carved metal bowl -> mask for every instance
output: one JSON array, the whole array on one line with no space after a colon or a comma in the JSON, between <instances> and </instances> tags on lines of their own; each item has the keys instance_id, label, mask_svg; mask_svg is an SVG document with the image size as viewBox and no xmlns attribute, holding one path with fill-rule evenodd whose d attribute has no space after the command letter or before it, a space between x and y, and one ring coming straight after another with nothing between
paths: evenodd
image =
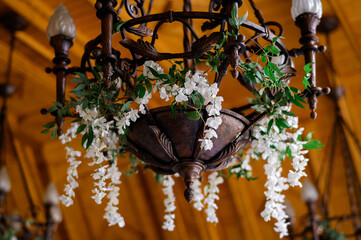
<instances>
[{"instance_id":1,"label":"carved metal bowl","mask_svg":"<svg viewBox=\"0 0 361 240\"><path fill-rule=\"evenodd\" d=\"M128 139L130 147L130 151L143 161L149 164L148 167L157 173L162 174L171 174L178 173L183 177L188 189L185 192L185 196L188 201L192 200L193 194L192 185L194 180L204 171L213 171L227 168L231 161L230 157L249 144L251 133L249 128L251 123L244 117L230 110L222 109L221 112L222 123L216 131L218 138L212 138L213 144L213 148L210 150L201 149L201 144L198 140L203 138L204 130L204 122L207 117L207 113L205 109L202 110L202 117L198 120L191 120L187 118L187 113L193 110L178 111L175 117L170 106L151 109L150 114L144 115L134 123L131 124Z\"/></svg>"}]
</instances>

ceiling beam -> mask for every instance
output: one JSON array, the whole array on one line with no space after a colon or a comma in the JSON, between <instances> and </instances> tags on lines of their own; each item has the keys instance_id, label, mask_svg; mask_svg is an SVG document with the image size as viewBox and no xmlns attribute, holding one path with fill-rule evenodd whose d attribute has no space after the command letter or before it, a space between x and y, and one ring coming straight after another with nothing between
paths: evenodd
<instances>
[{"instance_id":1,"label":"ceiling beam","mask_svg":"<svg viewBox=\"0 0 361 240\"><path fill-rule=\"evenodd\" d=\"M344 6L346 5L337 0L330 0L328 1L342 26L342 28L346 35L345 38L347 38L351 45L355 53L355 55L359 62L361 62L361 50L360 48L361 42L358 35L357 34L358 31L354 27L352 23L350 22L349 15L345 10Z\"/></svg>"},{"instance_id":2,"label":"ceiling beam","mask_svg":"<svg viewBox=\"0 0 361 240\"><path fill-rule=\"evenodd\" d=\"M49 50L49 48L45 47L41 44L35 39L27 33L25 32L17 32L16 34L16 38L34 50L43 57L49 60L50 61L54 58L54 54L53 51Z\"/></svg>"}]
</instances>

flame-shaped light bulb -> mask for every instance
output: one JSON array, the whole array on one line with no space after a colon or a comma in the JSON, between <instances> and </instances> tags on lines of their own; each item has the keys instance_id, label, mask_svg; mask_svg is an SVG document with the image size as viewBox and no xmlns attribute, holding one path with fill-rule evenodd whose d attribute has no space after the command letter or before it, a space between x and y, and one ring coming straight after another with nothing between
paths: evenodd
<instances>
[{"instance_id":1,"label":"flame-shaped light bulb","mask_svg":"<svg viewBox=\"0 0 361 240\"><path fill-rule=\"evenodd\" d=\"M312 13L316 14L319 19L322 17L322 5L321 0L292 0L291 14L294 20L300 15L304 13Z\"/></svg>"},{"instance_id":2,"label":"flame-shaped light bulb","mask_svg":"<svg viewBox=\"0 0 361 240\"><path fill-rule=\"evenodd\" d=\"M70 38L74 39L76 35L76 29L73 18L72 17L66 8L63 4L61 4L55 9L54 14L50 17L49 22L47 28L47 35L49 39L57 35L64 35Z\"/></svg>"}]
</instances>

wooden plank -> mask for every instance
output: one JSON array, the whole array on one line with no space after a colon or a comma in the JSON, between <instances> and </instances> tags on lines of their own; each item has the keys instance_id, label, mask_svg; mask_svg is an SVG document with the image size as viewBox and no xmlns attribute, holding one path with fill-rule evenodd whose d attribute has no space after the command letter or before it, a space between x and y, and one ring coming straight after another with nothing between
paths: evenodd
<instances>
[{"instance_id":1,"label":"wooden plank","mask_svg":"<svg viewBox=\"0 0 361 240\"><path fill-rule=\"evenodd\" d=\"M36 0L20 0L16 1L10 0L3 0L3 4L4 3L11 8L20 15L22 16L45 34L48 23L48 20L53 13L55 9L50 9L46 3L47 2ZM78 31L75 39L75 43L71 51L79 58L81 58L83 51L83 47L88 40L85 34L82 33Z\"/></svg>"},{"instance_id":2,"label":"wooden plank","mask_svg":"<svg viewBox=\"0 0 361 240\"><path fill-rule=\"evenodd\" d=\"M49 60L49 64L51 64L50 62L54 57L54 53L47 47L45 47L41 44L35 39L30 35L25 32L17 32L16 34L16 38L27 45L28 46L33 49L40 55Z\"/></svg>"},{"instance_id":3,"label":"wooden plank","mask_svg":"<svg viewBox=\"0 0 361 240\"><path fill-rule=\"evenodd\" d=\"M347 39L351 45L356 56L358 61L361 62L361 52L359 36L357 36L357 31L354 26L350 20L350 15L357 13L346 12L345 8L345 4L340 2L341 1L334 0L330 0L328 1L334 11L342 26L342 28L346 35L345 40Z\"/></svg>"}]
</instances>

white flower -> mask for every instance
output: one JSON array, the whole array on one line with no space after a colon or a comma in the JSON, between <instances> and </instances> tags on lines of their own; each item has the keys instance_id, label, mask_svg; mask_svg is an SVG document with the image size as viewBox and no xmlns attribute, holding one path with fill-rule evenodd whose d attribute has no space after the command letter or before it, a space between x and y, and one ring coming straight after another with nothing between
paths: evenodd
<instances>
[{"instance_id":1,"label":"white flower","mask_svg":"<svg viewBox=\"0 0 361 240\"><path fill-rule=\"evenodd\" d=\"M161 99L165 99L166 103L169 99L169 96L167 91L165 87L161 87L159 90L160 96Z\"/></svg>"},{"instance_id":2,"label":"white flower","mask_svg":"<svg viewBox=\"0 0 361 240\"><path fill-rule=\"evenodd\" d=\"M163 192L167 197L164 201L165 209L165 213L164 217L165 221L164 220L162 228L169 231L173 231L175 226L174 223L175 216L174 212L176 208L175 203L175 198L173 190L174 182L174 181L171 176L167 175L163 177L163 182L162 180L163 189L162 187Z\"/></svg>"},{"instance_id":3,"label":"white flower","mask_svg":"<svg viewBox=\"0 0 361 240\"><path fill-rule=\"evenodd\" d=\"M103 197L106 196L106 193L105 193L101 191L98 191L100 190L96 188L91 191L95 194L92 197L95 201L97 204L101 204L102 202Z\"/></svg>"},{"instance_id":4,"label":"white flower","mask_svg":"<svg viewBox=\"0 0 361 240\"><path fill-rule=\"evenodd\" d=\"M147 78L152 79L156 78L155 77L149 69L150 68L151 68L157 72L157 73L162 74L163 74L163 70L158 64L151 60L147 61L143 64L143 75Z\"/></svg>"},{"instance_id":5,"label":"white flower","mask_svg":"<svg viewBox=\"0 0 361 240\"><path fill-rule=\"evenodd\" d=\"M149 100L152 98L152 94L151 93L146 91L145 95L141 98L139 97L136 98L135 101L136 102L139 104L148 104Z\"/></svg>"},{"instance_id":6,"label":"white flower","mask_svg":"<svg viewBox=\"0 0 361 240\"><path fill-rule=\"evenodd\" d=\"M205 138L210 139L214 137L215 138L219 137L218 136L215 130L213 129L207 129L203 132L205 133Z\"/></svg>"},{"instance_id":7,"label":"white flower","mask_svg":"<svg viewBox=\"0 0 361 240\"><path fill-rule=\"evenodd\" d=\"M197 179L196 179L193 184L194 196L193 200L194 202L193 207L199 211L201 211L202 210L204 206L202 202L202 201L204 198L204 196L200 187L201 186L201 182Z\"/></svg>"},{"instance_id":8,"label":"white flower","mask_svg":"<svg viewBox=\"0 0 361 240\"><path fill-rule=\"evenodd\" d=\"M209 185L206 186L204 191L206 196L205 200L204 198L204 203L207 204L207 208L205 211L207 215L207 221L213 223L218 223L218 219L215 212L218 207L215 203L215 200L219 200L217 193L219 193L219 190L218 185L224 182L223 178L219 175L219 173L218 172L214 172L208 176L208 181Z\"/></svg>"},{"instance_id":9,"label":"white flower","mask_svg":"<svg viewBox=\"0 0 361 240\"><path fill-rule=\"evenodd\" d=\"M175 98L175 101L178 102L188 101L188 97L185 95L184 95L183 91L178 91L178 93Z\"/></svg>"},{"instance_id":10,"label":"white flower","mask_svg":"<svg viewBox=\"0 0 361 240\"><path fill-rule=\"evenodd\" d=\"M203 139L199 139L198 141L202 142L201 143L201 148L205 150L211 150L213 147L213 143L210 139L206 139L207 138Z\"/></svg>"},{"instance_id":11,"label":"white flower","mask_svg":"<svg viewBox=\"0 0 361 240\"><path fill-rule=\"evenodd\" d=\"M305 142L297 140L298 136L302 133L303 129L294 129L298 127L298 118L286 116L282 114L282 110L290 111L288 107L277 109L276 116L282 116L291 125L291 129L285 129L279 133L279 129L275 125L270 129L269 134L265 134L267 131L267 125L271 118L264 118L253 128L253 137L257 139L252 141L251 147L247 151L246 156L244 159L245 167L248 167L249 159L251 157L257 159L261 156L267 162L264 166L267 181L264 186L268 189L265 191L266 201L265 208L261 214L265 221L269 221L272 217L278 221L275 224L275 231L280 232L280 237L287 236L287 231L286 214L284 210L285 207L284 202L285 197L282 193L282 191L286 190L291 186L302 186L299 180L303 176L307 176L304 171L308 161L309 160L303 156L308 152L302 149ZM286 157L285 151L290 151L292 156L292 165L294 169L289 171L287 178L282 177L282 172L281 163Z\"/></svg>"},{"instance_id":12,"label":"white flower","mask_svg":"<svg viewBox=\"0 0 361 240\"><path fill-rule=\"evenodd\" d=\"M215 117L213 118L211 117L207 119L206 124L208 126L213 128L214 129L218 129L219 125L223 122L222 121L221 117Z\"/></svg>"}]
</instances>

